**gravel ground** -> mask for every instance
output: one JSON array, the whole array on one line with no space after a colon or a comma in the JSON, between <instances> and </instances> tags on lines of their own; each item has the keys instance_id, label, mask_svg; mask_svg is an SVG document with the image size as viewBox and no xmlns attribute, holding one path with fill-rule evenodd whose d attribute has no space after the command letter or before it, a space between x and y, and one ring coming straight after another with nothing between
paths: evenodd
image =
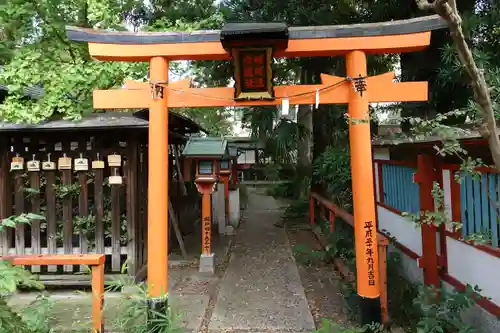
<instances>
[{"instance_id":1,"label":"gravel ground","mask_svg":"<svg viewBox=\"0 0 500 333\"><path fill-rule=\"evenodd\" d=\"M280 220L282 212L282 204L258 190L248 189L248 207L244 214L247 219L239 228L235 239L231 257L224 276L220 283L220 288L209 326L209 331L214 333L225 332L297 332L309 333L314 330L314 323L285 231L273 225Z\"/></svg>"},{"instance_id":2,"label":"gravel ground","mask_svg":"<svg viewBox=\"0 0 500 333\"><path fill-rule=\"evenodd\" d=\"M327 319L337 324L349 328L354 326L350 319L348 307L343 295L343 281L331 264L327 264L319 261L312 263L303 263L297 260L297 264L300 276L316 326L320 328L322 319ZM287 234L293 250L298 245L307 247L319 251L320 247L315 237L310 230L297 228L287 228Z\"/></svg>"}]
</instances>

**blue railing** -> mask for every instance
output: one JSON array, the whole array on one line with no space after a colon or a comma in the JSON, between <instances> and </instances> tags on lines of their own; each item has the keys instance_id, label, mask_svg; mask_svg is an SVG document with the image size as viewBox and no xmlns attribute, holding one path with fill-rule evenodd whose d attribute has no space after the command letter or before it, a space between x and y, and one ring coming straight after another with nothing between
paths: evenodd
<instances>
[{"instance_id":1,"label":"blue railing","mask_svg":"<svg viewBox=\"0 0 500 333\"><path fill-rule=\"evenodd\" d=\"M464 238L473 234L480 234L489 236L491 240L491 245L495 247L499 247L499 229L498 225L499 211L500 174L492 173L484 173L479 176L474 176L462 173L460 185L460 193L462 228L462 235Z\"/></svg>"},{"instance_id":2,"label":"blue railing","mask_svg":"<svg viewBox=\"0 0 500 333\"><path fill-rule=\"evenodd\" d=\"M397 210L402 212L406 212L415 214L419 214L420 208L419 189L419 185L413 182L413 175L417 170L412 167L392 164L380 163L378 167L382 167L383 201L384 204Z\"/></svg>"}]
</instances>

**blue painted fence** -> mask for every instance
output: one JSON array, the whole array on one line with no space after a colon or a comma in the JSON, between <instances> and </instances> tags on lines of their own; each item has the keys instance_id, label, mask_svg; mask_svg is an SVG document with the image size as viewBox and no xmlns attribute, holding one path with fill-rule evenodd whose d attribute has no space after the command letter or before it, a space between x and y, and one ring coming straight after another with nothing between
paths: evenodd
<instances>
[{"instance_id":1,"label":"blue painted fence","mask_svg":"<svg viewBox=\"0 0 500 333\"><path fill-rule=\"evenodd\" d=\"M500 181L500 175L495 173L484 173L480 176L474 177L468 174L461 173L460 191L462 230L462 236L465 237L475 233L488 234L491 238L491 244L495 247L499 247L499 231L498 222L500 201L499 203Z\"/></svg>"},{"instance_id":2,"label":"blue painted fence","mask_svg":"<svg viewBox=\"0 0 500 333\"><path fill-rule=\"evenodd\" d=\"M420 209L419 192L419 185L413 182L413 174L417 172L416 168L398 165L388 164L379 164L379 167L382 167L382 173L384 197L383 201L385 205L392 207L402 212L406 212L415 214L419 214Z\"/></svg>"}]
</instances>

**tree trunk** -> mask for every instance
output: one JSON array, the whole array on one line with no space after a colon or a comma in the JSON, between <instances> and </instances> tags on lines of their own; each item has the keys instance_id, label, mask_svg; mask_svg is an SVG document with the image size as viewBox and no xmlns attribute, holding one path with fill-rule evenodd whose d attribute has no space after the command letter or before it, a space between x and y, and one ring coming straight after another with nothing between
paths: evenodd
<instances>
[{"instance_id":1,"label":"tree trunk","mask_svg":"<svg viewBox=\"0 0 500 333\"><path fill-rule=\"evenodd\" d=\"M313 161L321 156L328 146L330 140L332 135L327 133L327 129L331 124L327 123L329 119L328 114L332 106L324 104L320 104L319 109L312 112L313 124L313 128L312 132L313 138L312 157ZM311 184L311 190L325 196L326 191L326 187L324 183L321 179L312 179ZM319 83L319 77L321 72L329 73L334 72L330 69L326 68L320 68L314 71L311 70L310 82L315 84Z\"/></svg>"},{"instance_id":2,"label":"tree trunk","mask_svg":"<svg viewBox=\"0 0 500 333\"><path fill-rule=\"evenodd\" d=\"M474 99L478 105L483 117L483 123L480 128L481 135L488 140L490 150L495 167L500 171L500 144L493 106L490 95L489 88L485 80L483 72L478 68L463 33L462 26L462 20L458 12L455 0L436 0L430 3L426 0L416 0L420 9L432 9L447 22L452 37L455 44L460 61L465 71L471 80L471 84L474 94Z\"/></svg>"},{"instance_id":3,"label":"tree trunk","mask_svg":"<svg viewBox=\"0 0 500 333\"><path fill-rule=\"evenodd\" d=\"M304 169L309 168L312 162L312 142L313 120L313 115L311 105L300 105L298 109L297 119L297 123L309 131L304 139L304 140L299 143L298 150L298 158L297 163L299 167ZM307 70L304 68L300 70L300 84L308 84L307 74Z\"/></svg>"}]
</instances>

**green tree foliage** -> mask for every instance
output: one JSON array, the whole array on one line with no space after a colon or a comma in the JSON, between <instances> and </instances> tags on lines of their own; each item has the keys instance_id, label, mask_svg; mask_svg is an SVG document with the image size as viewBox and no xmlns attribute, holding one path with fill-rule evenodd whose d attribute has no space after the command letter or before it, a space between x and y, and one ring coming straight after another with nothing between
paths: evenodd
<instances>
[{"instance_id":1,"label":"green tree foliage","mask_svg":"<svg viewBox=\"0 0 500 333\"><path fill-rule=\"evenodd\" d=\"M221 10L229 21L284 21L290 26L324 25L347 24L369 22L371 18L370 7L365 5L367 1L321 1L317 0L309 1L270 1L258 2L246 0L226 0L221 2ZM300 141L307 137L307 121L303 125L300 118L292 135L290 134L291 124L286 124L287 131L276 131L282 127L276 112L268 108L259 107L246 110L244 120L252 130L253 135L261 139L269 141L268 148L282 147L277 150L267 150L268 154L273 155L285 150L292 151L301 150ZM282 78L281 81L276 80L276 84L320 84L320 73L326 73L345 77L345 62L343 57L322 57L316 58L287 59L274 62L276 76ZM343 145L347 144L345 135L332 135L347 129L346 122L343 115L346 111L345 106L327 105L320 105L319 110L308 111L306 107L305 113L313 117L313 158L320 156L329 144L341 139ZM369 57L370 74L388 71L394 59L394 56ZM300 175L307 175L311 170L301 170ZM294 142L295 138L299 138L298 142Z\"/></svg>"},{"instance_id":2,"label":"green tree foliage","mask_svg":"<svg viewBox=\"0 0 500 333\"><path fill-rule=\"evenodd\" d=\"M471 95L467 85L467 81L463 75L454 78L453 82L441 80L440 69L446 66L446 62L443 58L444 48L452 42L447 29L432 31L430 46L419 52L404 53L400 55L401 77L402 81L429 81L429 100L425 102L400 103L397 107L398 111L402 109L402 117L414 117L431 118L440 113L446 113L452 110L466 106ZM406 19L430 14L428 12L419 10L415 1L404 1L389 0L385 1L369 1L372 22ZM465 116L447 117L445 124L459 124L465 122ZM474 1L466 0L458 0L459 4L467 11L471 11L474 7ZM408 131L412 127L408 119L403 122L403 130Z\"/></svg>"},{"instance_id":3,"label":"green tree foliage","mask_svg":"<svg viewBox=\"0 0 500 333\"><path fill-rule=\"evenodd\" d=\"M498 104L500 100L500 61L498 54L500 51L500 26L499 22L500 16L500 3L488 0L475 0L474 11L465 11L458 2L458 9L462 12L463 26L469 46L479 67L483 70L486 80L490 88L491 97L497 118L499 118L500 113L500 109ZM443 60L445 65L438 71L440 79L444 83L452 83L466 76L459 59L454 45L448 45L443 51ZM472 100L472 90L468 85L468 105L461 108L468 112L469 116L481 123L482 117L478 115L478 108ZM467 83L471 79L467 79Z\"/></svg>"},{"instance_id":4,"label":"green tree foliage","mask_svg":"<svg viewBox=\"0 0 500 333\"><path fill-rule=\"evenodd\" d=\"M0 1L0 35L2 39L0 46L0 85L8 86L9 94L0 106L0 117L3 121L35 123L49 119L61 117L76 120L93 111L92 102L92 90L97 89L106 89L122 86L124 79L144 79L147 75L147 63L102 62L91 59L85 43L75 43L67 40L65 26L71 25L96 29L162 31L188 31L221 27L222 17L210 0L196 1L189 0L171 1L158 0L146 2L138 0L110 1L26 0ZM219 134L228 133L231 129L227 119L228 113L223 109L199 110L178 110L188 115L212 132ZM184 76L191 73L177 63L172 63L173 74ZM39 87L33 95L33 86Z\"/></svg>"},{"instance_id":5,"label":"green tree foliage","mask_svg":"<svg viewBox=\"0 0 500 333\"><path fill-rule=\"evenodd\" d=\"M326 192L328 196L333 198L334 202L345 209L350 209L352 201L352 191L350 163L350 158L348 150L345 148L339 148L334 146L330 146L313 162L313 174L315 181L326 184Z\"/></svg>"},{"instance_id":6,"label":"green tree foliage","mask_svg":"<svg viewBox=\"0 0 500 333\"><path fill-rule=\"evenodd\" d=\"M0 118L13 122L38 122L54 116L62 116L69 119L79 119L81 115L92 111L92 90L96 88L106 89L121 84L126 77L133 76L133 65L114 62L99 62L90 60L86 44L69 42L66 38L65 24L96 28L109 28L125 30L123 14L130 10L136 5L136 1L68 1L50 0L36 1L12 0L0 5L0 27L7 31L4 55L0 61L3 65L3 70L0 74L0 82L8 86L10 94L0 107ZM43 94L36 99L25 98L26 89L34 86L43 86Z\"/></svg>"},{"instance_id":7,"label":"green tree foliage","mask_svg":"<svg viewBox=\"0 0 500 333\"><path fill-rule=\"evenodd\" d=\"M231 112L224 108L188 108L182 109L179 112L191 119L195 121L212 135L228 135L232 133Z\"/></svg>"}]
</instances>

